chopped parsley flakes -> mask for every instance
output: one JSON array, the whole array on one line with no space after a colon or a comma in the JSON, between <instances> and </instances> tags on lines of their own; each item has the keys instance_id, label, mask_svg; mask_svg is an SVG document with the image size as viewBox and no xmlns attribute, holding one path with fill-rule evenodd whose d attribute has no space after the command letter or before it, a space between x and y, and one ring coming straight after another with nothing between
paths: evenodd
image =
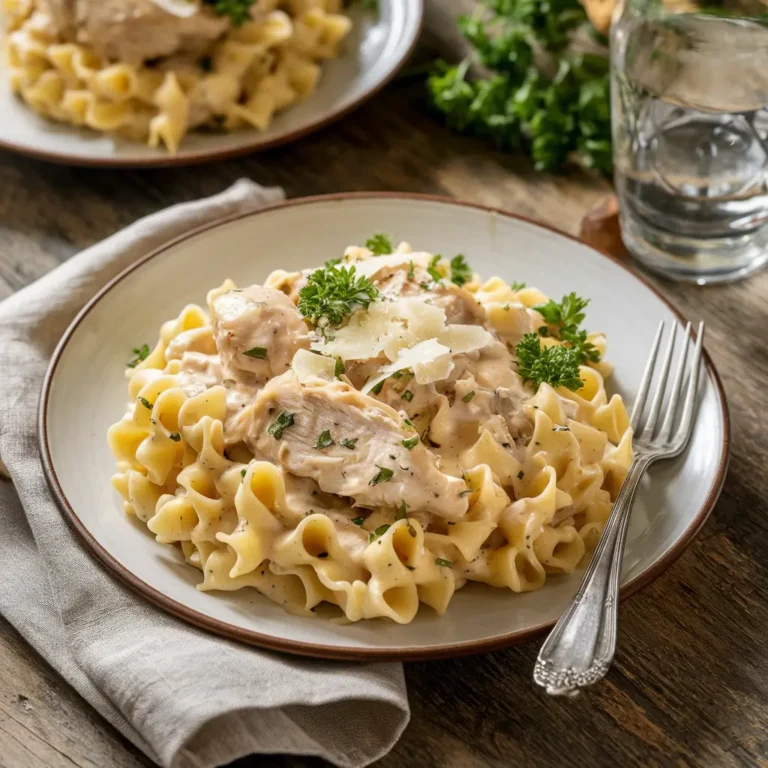
<instances>
[{"instance_id":1,"label":"chopped parsley flakes","mask_svg":"<svg viewBox=\"0 0 768 768\"><path fill-rule=\"evenodd\" d=\"M469 403L474 397L476 393L475 391L471 391L465 395L461 398L464 403Z\"/></svg>"},{"instance_id":2,"label":"chopped parsley flakes","mask_svg":"<svg viewBox=\"0 0 768 768\"><path fill-rule=\"evenodd\" d=\"M439 558L435 558L435 563L440 566L445 567L451 568L453 565L452 561L437 557Z\"/></svg>"},{"instance_id":3,"label":"chopped parsley flakes","mask_svg":"<svg viewBox=\"0 0 768 768\"><path fill-rule=\"evenodd\" d=\"M279 414L279 415L275 422L270 425L267 431L271 435L277 440L281 439L283 434L284 430L294 425L294 414L284 411Z\"/></svg>"},{"instance_id":4,"label":"chopped parsley flakes","mask_svg":"<svg viewBox=\"0 0 768 768\"><path fill-rule=\"evenodd\" d=\"M242 353L245 355L254 358L263 360L267 360L267 349L262 347L254 347Z\"/></svg>"},{"instance_id":5,"label":"chopped parsley flakes","mask_svg":"<svg viewBox=\"0 0 768 768\"><path fill-rule=\"evenodd\" d=\"M394 474L393 470L377 465L376 466L380 471L368 482L371 486L375 485L391 480Z\"/></svg>"},{"instance_id":6,"label":"chopped parsley flakes","mask_svg":"<svg viewBox=\"0 0 768 768\"><path fill-rule=\"evenodd\" d=\"M141 396L139 396L138 399L141 404L146 408L150 410L154 409L153 408L153 404L148 401L148 400Z\"/></svg>"},{"instance_id":7,"label":"chopped parsley flakes","mask_svg":"<svg viewBox=\"0 0 768 768\"><path fill-rule=\"evenodd\" d=\"M169 438L173 441L175 442L179 442L181 440L181 436L178 432L174 432L169 434Z\"/></svg>"},{"instance_id":8,"label":"chopped parsley flakes","mask_svg":"<svg viewBox=\"0 0 768 768\"><path fill-rule=\"evenodd\" d=\"M418 435L415 435L402 441L402 445L409 450L411 450L418 444L420 439Z\"/></svg>"},{"instance_id":9,"label":"chopped parsley flakes","mask_svg":"<svg viewBox=\"0 0 768 768\"><path fill-rule=\"evenodd\" d=\"M143 361L149 356L150 350L147 344L143 344L140 348L135 348L132 350L134 357L127 363L127 367L131 368L135 368L139 363Z\"/></svg>"},{"instance_id":10,"label":"chopped parsley flakes","mask_svg":"<svg viewBox=\"0 0 768 768\"><path fill-rule=\"evenodd\" d=\"M340 444L344 447L351 450L355 449L357 443L359 438L347 438L340 441Z\"/></svg>"},{"instance_id":11,"label":"chopped parsley flakes","mask_svg":"<svg viewBox=\"0 0 768 768\"><path fill-rule=\"evenodd\" d=\"M322 450L334 444L334 440L332 438L329 430L325 430L319 435L315 449Z\"/></svg>"}]
</instances>

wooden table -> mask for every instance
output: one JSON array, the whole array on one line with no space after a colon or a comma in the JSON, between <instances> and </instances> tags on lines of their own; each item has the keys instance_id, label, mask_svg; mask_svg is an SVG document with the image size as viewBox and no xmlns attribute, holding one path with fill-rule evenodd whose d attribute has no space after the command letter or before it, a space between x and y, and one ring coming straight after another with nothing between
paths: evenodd
<instances>
[{"instance_id":1,"label":"wooden table","mask_svg":"<svg viewBox=\"0 0 768 768\"><path fill-rule=\"evenodd\" d=\"M707 524L685 555L652 585L623 605L620 650L606 681L578 700L551 700L532 686L531 673L538 643L455 661L411 664L406 667L413 718L408 730L380 768L478 768L490 766L768 765L768 440L764 423L768 374L768 271L745 282L710 289L653 280L692 319L704 318L708 325L708 347L723 378L731 406L734 452L723 494ZM284 187L289 197L352 190L388 190L436 193L506 208L576 232L582 215L610 189L605 179L575 172L562 176L536 174L524 159L495 152L483 143L451 134L424 110L421 85L402 79L340 123L289 147L216 165L176 170L139 171L71 170L0 153L0 299L19 289L82 249L141 217L168 205L217 192L241 176ZM0 764L8 768L146 766L151 763L94 712L4 622L0 624ZM416 60L428 60L436 51L456 59L459 44L453 19L460 6L457 0L428 3L425 34ZM320 761L278 758L240 761L239 765L310 766Z\"/></svg>"}]
</instances>

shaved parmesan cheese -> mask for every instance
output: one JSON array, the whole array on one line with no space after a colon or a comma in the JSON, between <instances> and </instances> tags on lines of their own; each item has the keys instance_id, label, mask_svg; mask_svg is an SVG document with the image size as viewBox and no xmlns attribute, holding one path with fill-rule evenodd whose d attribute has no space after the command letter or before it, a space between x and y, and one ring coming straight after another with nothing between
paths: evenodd
<instances>
[{"instance_id":1,"label":"shaved parmesan cheese","mask_svg":"<svg viewBox=\"0 0 768 768\"><path fill-rule=\"evenodd\" d=\"M304 349L299 349L294 356L291 366L295 373L299 382L303 383L312 378L318 377L329 380L333 380L335 376L335 360L321 355L315 354Z\"/></svg>"},{"instance_id":2,"label":"shaved parmesan cheese","mask_svg":"<svg viewBox=\"0 0 768 768\"><path fill-rule=\"evenodd\" d=\"M395 360L402 349L411 347L421 341L437 336L445 327L446 316L444 310L434 305L426 305L418 296L391 301L372 302L367 311L359 311L355 313L347 326L333 331L330 339L320 339L312 344L312 348L332 357L340 356L345 360L365 360L376 358L383 351L390 360Z\"/></svg>"},{"instance_id":3,"label":"shaved parmesan cheese","mask_svg":"<svg viewBox=\"0 0 768 768\"><path fill-rule=\"evenodd\" d=\"M399 252L393 254L368 258L358 261L352 262L356 269L356 273L369 277L371 277L381 270L386 269L392 269L404 265L410 265L411 261L417 266L426 267L431 257L429 253L423 252L403 253Z\"/></svg>"},{"instance_id":4,"label":"shaved parmesan cheese","mask_svg":"<svg viewBox=\"0 0 768 768\"><path fill-rule=\"evenodd\" d=\"M462 325L455 324L446 327L437 337L440 343L448 347L454 355L471 352L489 345L495 340L492 334L481 326L473 325Z\"/></svg>"},{"instance_id":5,"label":"shaved parmesan cheese","mask_svg":"<svg viewBox=\"0 0 768 768\"><path fill-rule=\"evenodd\" d=\"M200 9L200 4L199 0L150 0L153 4L170 14L180 18L188 18L196 14Z\"/></svg>"},{"instance_id":6,"label":"shaved parmesan cheese","mask_svg":"<svg viewBox=\"0 0 768 768\"><path fill-rule=\"evenodd\" d=\"M423 384L442 379L449 375L454 366L450 356L450 350L435 339L430 339L419 343L411 348L403 349L395 361L380 368L379 373L365 384L361 391L365 394L369 392L379 383L398 371L409 368L413 370L417 382Z\"/></svg>"}]
</instances>

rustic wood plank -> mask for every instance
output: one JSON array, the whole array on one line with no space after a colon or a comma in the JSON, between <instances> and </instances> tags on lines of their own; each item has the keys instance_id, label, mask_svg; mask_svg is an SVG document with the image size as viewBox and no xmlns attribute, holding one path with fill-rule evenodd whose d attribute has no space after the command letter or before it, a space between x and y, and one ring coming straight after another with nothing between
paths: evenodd
<instances>
[{"instance_id":1,"label":"rustic wood plank","mask_svg":"<svg viewBox=\"0 0 768 768\"><path fill-rule=\"evenodd\" d=\"M483 768L518 764L533 768L567 765L606 766L768 766L768 656L765 639L768 622L768 477L768 444L762 423L768 367L765 302L768 291L768 271L743 282L706 289L650 278L692 320L703 318L709 326L707 345L721 372L730 401L733 432L733 459L722 497L706 527L687 552L666 574L623 606L618 660L604 684L576 700L551 700L532 687L530 677L537 648L535 644L474 658L407 665L413 719L402 740L379 768ZM575 171L559 176L535 173L525 158L500 153L481 141L453 135L424 109L420 83L408 78L395 81L374 100L335 125L290 146L208 167L149 171L116 171L59 168L0 152L0 298L11 294L78 251L137 219L164 206L218 192L241 176L284 187L289 196L353 190L399 190L442 194L511 209L577 233L582 216L611 189L604 178ZM10 768L45 766L146 766L150 763L83 702L8 626L0 623L0 765ZM458 60L463 49L453 21L456 13L473 7L469 0L435 0L428 3L424 38L413 60L418 63L438 54ZM319 767L323 761L276 757L242 759L237 766Z\"/></svg>"}]
</instances>

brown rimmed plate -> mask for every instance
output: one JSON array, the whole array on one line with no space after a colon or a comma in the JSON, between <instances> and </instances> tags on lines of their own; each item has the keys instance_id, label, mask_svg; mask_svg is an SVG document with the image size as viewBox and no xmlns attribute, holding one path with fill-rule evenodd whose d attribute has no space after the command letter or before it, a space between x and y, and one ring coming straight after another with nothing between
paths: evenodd
<instances>
[{"instance_id":1,"label":"brown rimmed plate","mask_svg":"<svg viewBox=\"0 0 768 768\"><path fill-rule=\"evenodd\" d=\"M40 117L11 92L5 71L0 72L0 148L65 165L108 167L153 167L189 165L233 157L274 147L295 140L337 120L371 97L389 82L414 49L421 28L423 15L423 0L379 0L376 13L354 6L346 11L353 18L353 29L344 43L342 56L324 63L318 88L304 101L280 113L266 131L240 130L230 133L208 133L193 131L185 138L179 151L173 155L161 148L153 149L137 142L102 135L88 130L53 122Z\"/></svg>"},{"instance_id":2,"label":"brown rimmed plate","mask_svg":"<svg viewBox=\"0 0 768 768\"><path fill-rule=\"evenodd\" d=\"M157 544L142 525L134 525L124 514L109 481L115 466L104 437L108 426L123 414L126 400L124 365L133 346L156 339L158 326L188 303L203 303L206 291L228 276L240 284L260 281L275 267L303 269L342 253L346 245L365 241L373 232L386 232L419 248L445 254L464 253L477 272L535 285L554 297L570 291L592 298L587 317L587 327L608 332L608 358L616 367L611 387L632 401L658 320L678 320L681 315L643 280L620 263L562 233L505 212L439 198L411 195L360 193L294 200L196 229L140 259L101 290L76 317L56 349L43 388L39 418L40 441L46 476L66 518L102 564L151 602L181 618L224 636L268 648L311 656L362 660L439 658L491 650L535 637L553 625L576 587L580 575L551 577L541 591L519 595L473 583L457 593L443 617L424 607L409 626L378 619L344 626L319 619L293 616L251 590L229 593L201 593L195 588L200 572L184 563L176 548ZM726 471L729 452L729 423L725 395L711 360L707 356L702 396L690 449L681 459L655 466L640 489L627 541L622 593L625 597L654 579L679 556L703 524L718 497Z\"/></svg>"}]
</instances>

